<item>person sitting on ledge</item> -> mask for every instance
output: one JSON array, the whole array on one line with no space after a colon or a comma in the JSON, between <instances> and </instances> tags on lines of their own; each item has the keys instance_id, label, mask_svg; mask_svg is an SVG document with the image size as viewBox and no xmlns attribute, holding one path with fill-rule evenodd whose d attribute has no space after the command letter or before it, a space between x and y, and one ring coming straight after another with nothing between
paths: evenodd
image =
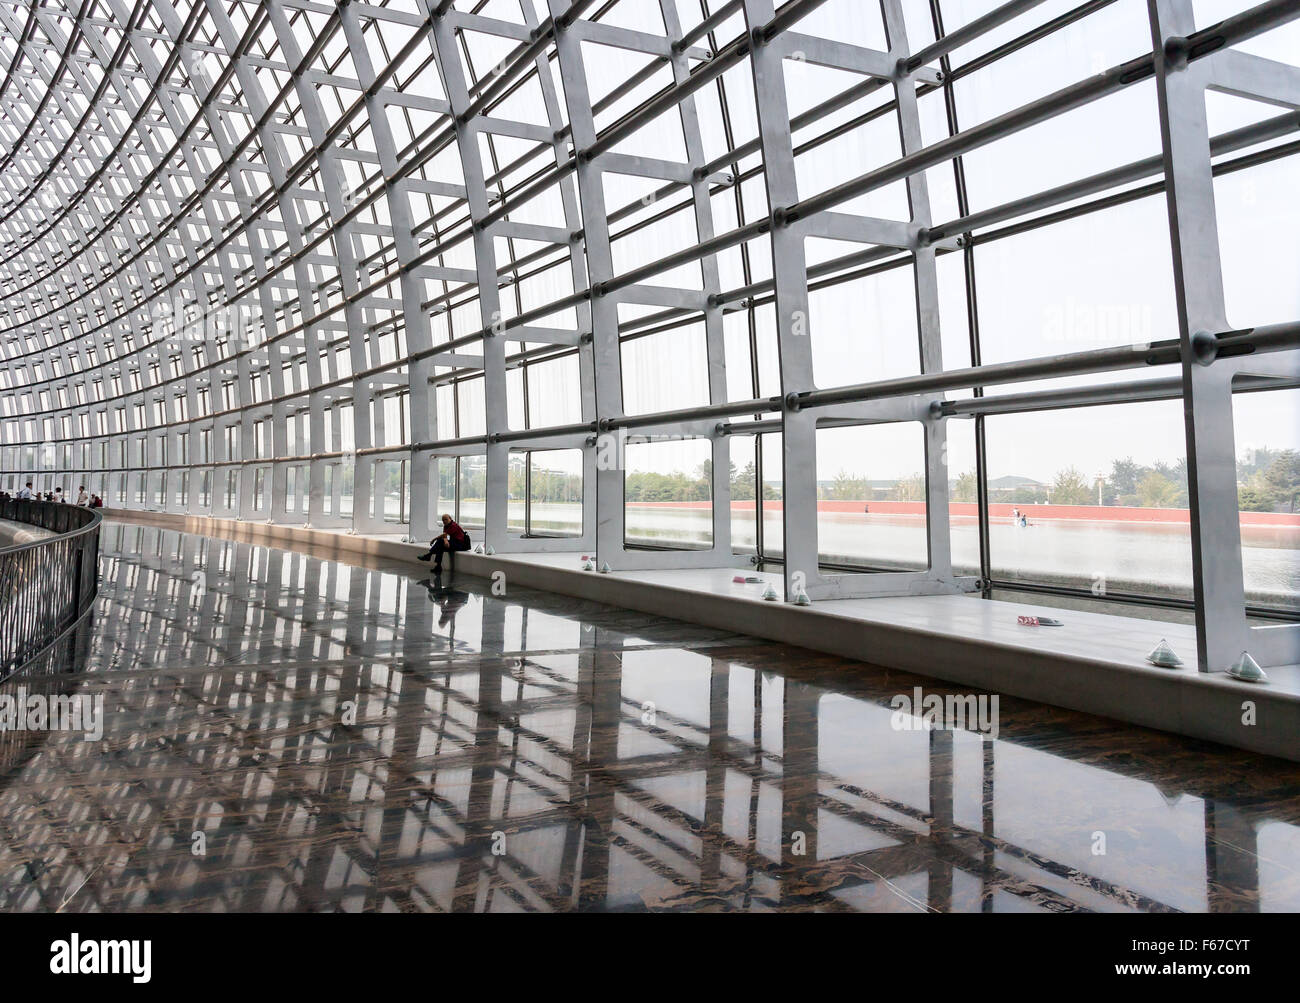
<instances>
[{"instance_id":1,"label":"person sitting on ledge","mask_svg":"<svg viewBox=\"0 0 1300 1003\"><path fill-rule=\"evenodd\" d=\"M443 525L444 533L440 536L431 541L431 549L425 554L419 555L418 559L422 561L434 560L433 571L436 575L441 573L441 564L442 554L448 551L466 551L470 549L470 541L468 535L461 526L455 522L449 514L443 514L441 518Z\"/></svg>"}]
</instances>

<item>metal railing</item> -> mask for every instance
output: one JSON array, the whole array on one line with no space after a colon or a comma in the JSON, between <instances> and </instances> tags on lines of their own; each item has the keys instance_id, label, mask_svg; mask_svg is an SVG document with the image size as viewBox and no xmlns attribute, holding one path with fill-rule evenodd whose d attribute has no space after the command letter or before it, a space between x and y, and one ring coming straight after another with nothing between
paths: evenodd
<instances>
[{"instance_id":1,"label":"metal railing","mask_svg":"<svg viewBox=\"0 0 1300 1003\"><path fill-rule=\"evenodd\" d=\"M0 518L48 530L56 535L0 549L0 681L43 654L88 612L97 596L99 533L102 518L96 510L68 504L29 500L9 499L0 501Z\"/></svg>"}]
</instances>

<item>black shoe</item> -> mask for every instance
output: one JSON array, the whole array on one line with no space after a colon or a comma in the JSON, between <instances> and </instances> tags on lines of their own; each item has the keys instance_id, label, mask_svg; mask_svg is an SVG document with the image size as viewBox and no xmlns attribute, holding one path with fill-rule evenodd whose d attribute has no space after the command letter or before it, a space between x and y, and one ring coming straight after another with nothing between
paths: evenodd
<instances>
[{"instance_id":1,"label":"black shoe","mask_svg":"<svg viewBox=\"0 0 1300 1003\"><path fill-rule=\"evenodd\" d=\"M417 559L421 561L427 561L431 560L432 555L428 553L424 554L418 555Z\"/></svg>"}]
</instances>

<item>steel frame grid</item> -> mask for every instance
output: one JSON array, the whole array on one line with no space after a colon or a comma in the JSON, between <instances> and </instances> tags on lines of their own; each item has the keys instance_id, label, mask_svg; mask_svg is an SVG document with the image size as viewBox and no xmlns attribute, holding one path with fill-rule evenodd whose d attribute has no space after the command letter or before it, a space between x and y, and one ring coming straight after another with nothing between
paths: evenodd
<instances>
[{"instance_id":1,"label":"steel frame grid","mask_svg":"<svg viewBox=\"0 0 1300 1003\"><path fill-rule=\"evenodd\" d=\"M76 10L0 3L0 24L15 46L0 96L4 120L24 123L6 153L24 172L0 174L16 208L0 207L0 240L39 194L60 193L55 221L27 212L20 238L2 243L0 476L59 470L93 477L154 508L386 533L381 463L406 461L410 537L423 537L433 523L436 457L485 457L488 483L485 540L499 550L593 550L616 569L718 566L747 561L730 546L729 478L714 473L712 546L706 551L646 550L625 545L622 467L599 462L630 435L707 438L715 472L729 470L729 435L771 427L782 430L786 599L803 587L814 598L971 590L978 582L951 574L944 445L949 417L1039 407L1043 401L984 397L985 386L1074 373L1178 363L1183 376L1157 393L1184 398L1188 421L1200 668L1222 669L1248 648L1263 665L1300 661L1300 626L1246 627L1231 455L1231 390L1297 385L1297 324L1231 333L1221 310L1189 303L1187 289L1216 288L1217 254L1178 261L1180 338L1139 359L1105 351L945 372L939 348L935 254L972 249L984 228L1163 172L1175 247L1213 221L1211 155L1249 148L1300 128L1300 71L1230 47L1298 16L1291 3L1273 0L1197 32L1186 0L1151 6L1153 52L926 147L921 142L916 96L947 83L940 69L954 50L1039 5L1036 0L1007 3L912 53L897 0L880 5L890 47L882 53L800 33L799 23L825 0L704 4L699 25L680 25L676 3L660 2L663 36L603 23L618 4L551 0L544 18L523 2L518 23L427 0L409 8L271 0L230 6L88 0ZM833 574L819 566L814 518L817 424L907 420L925 426L929 567L925 572ZM1163 155L946 223L931 220L924 170L1154 75L1161 95ZM916 278L921 377L842 388L813 388L806 330L809 279L878 261L912 264ZM811 198L798 198L791 135L877 88L892 88L903 158ZM622 411L621 345L629 333L698 320L705 326L709 406L631 417ZM522 535L509 529L507 473L513 451L583 449L583 535L574 539ZM607 206L602 185L606 172L663 181L651 207L681 191L698 233L698 244L617 275L613 265L614 224L642 219L641 205ZM779 397L728 400L723 314L744 309L751 327L760 294L776 306L781 373ZM554 428L512 427L505 388L510 372L572 353L578 356L581 421ZM726 113L724 74L747 67L758 99L758 137L706 162L694 95L713 86ZM783 62L791 56L862 75L863 83L792 121L785 109ZM1287 114L1223 137L1197 132L1195 109L1206 87L1278 104ZM248 310L256 331L245 346L224 330L193 337L156 308L178 292L190 308ZM681 165L618 152L617 144L666 111L679 115L688 158ZM650 60L593 104L582 44L608 45ZM757 169L768 192L768 213L718 233L711 200L750 177ZM896 180L906 184L912 220L901 224L839 212L845 201ZM774 279L727 292L720 284L719 255L739 247L743 261L769 242ZM801 244L810 236L859 242L868 249L809 269ZM574 292L530 305L519 291L537 272L567 270ZM546 121L520 121L500 113L520 87L541 88ZM1063 396L1052 406L1152 398L1122 383ZM683 262L702 267L701 292L645 283ZM559 193L563 225L521 223L530 202ZM504 42L509 51L489 73L476 70L471 38ZM483 384L483 421L465 413L463 386ZM392 397L410 429L386 429L384 410ZM620 303L657 308L659 313L621 322ZM944 386L975 389L973 401L938 400ZM598 130L620 99L649 95ZM666 66L673 83L647 93L645 83ZM438 388L450 388L452 414L439 419ZM226 503L220 482L234 471L239 491ZM193 457L206 429L216 449ZM545 326L569 310L573 327Z\"/></svg>"}]
</instances>

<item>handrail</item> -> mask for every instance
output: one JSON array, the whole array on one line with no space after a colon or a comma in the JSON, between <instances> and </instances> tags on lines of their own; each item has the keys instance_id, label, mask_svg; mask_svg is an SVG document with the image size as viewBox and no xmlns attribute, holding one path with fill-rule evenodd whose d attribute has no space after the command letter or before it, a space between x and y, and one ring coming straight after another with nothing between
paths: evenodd
<instances>
[{"instance_id":1,"label":"handrail","mask_svg":"<svg viewBox=\"0 0 1300 1003\"><path fill-rule=\"evenodd\" d=\"M101 513L83 506L25 499L0 500L0 518L51 530L54 536L0 548L0 679L6 678L42 653L92 607L98 591L98 554Z\"/></svg>"},{"instance_id":2,"label":"handrail","mask_svg":"<svg viewBox=\"0 0 1300 1003\"><path fill-rule=\"evenodd\" d=\"M95 532L102 521L102 516L99 510L77 505L28 499L9 498L0 501L0 520L20 522L60 534L74 536ZM0 555L40 545L48 540L37 540L0 547ZM70 529L70 523L78 521L78 517L83 521L77 529ZM35 514L37 518L23 517L28 514Z\"/></svg>"}]
</instances>

